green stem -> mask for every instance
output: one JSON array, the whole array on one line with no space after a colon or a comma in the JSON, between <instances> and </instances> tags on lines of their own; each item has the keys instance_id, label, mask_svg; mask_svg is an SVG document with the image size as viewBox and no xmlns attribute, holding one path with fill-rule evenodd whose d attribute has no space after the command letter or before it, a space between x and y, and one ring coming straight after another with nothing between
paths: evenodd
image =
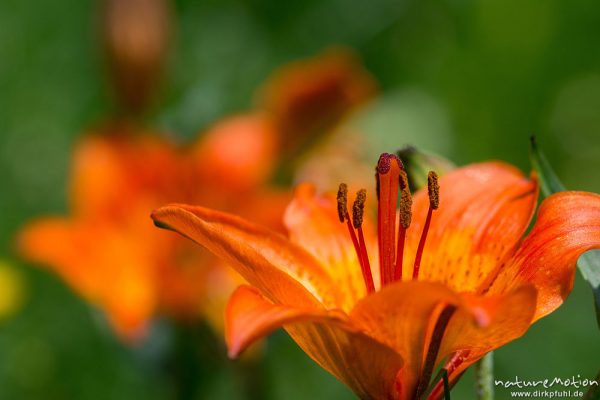
<instances>
[{"instance_id":1,"label":"green stem","mask_svg":"<svg viewBox=\"0 0 600 400\"><path fill-rule=\"evenodd\" d=\"M450 393L450 388L448 378L448 374L446 369L442 369L442 374L444 390L444 399L447 400L451 400Z\"/></svg>"},{"instance_id":2,"label":"green stem","mask_svg":"<svg viewBox=\"0 0 600 400\"><path fill-rule=\"evenodd\" d=\"M478 400L494 400L493 373L493 352L489 352L475 364L476 393Z\"/></svg>"}]
</instances>

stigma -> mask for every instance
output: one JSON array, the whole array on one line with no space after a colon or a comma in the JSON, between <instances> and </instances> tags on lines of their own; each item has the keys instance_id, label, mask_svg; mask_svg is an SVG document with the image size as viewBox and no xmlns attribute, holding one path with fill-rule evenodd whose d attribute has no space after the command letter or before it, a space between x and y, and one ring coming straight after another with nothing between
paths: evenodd
<instances>
[{"instance_id":1,"label":"stigma","mask_svg":"<svg viewBox=\"0 0 600 400\"><path fill-rule=\"evenodd\" d=\"M375 171L377 202L377 240L379 252L380 284L381 288L391 283L402 280L404 270L412 266L404 265L404 252L407 230L411 227L412 217L412 195L410 191L407 174L400 158L394 154L383 153L379 158ZM348 192L347 185L343 183L339 186L337 198L338 214L341 223L345 223L356 252L368 294L374 292L375 288L369 257L365 243L362 227L364 220L365 205L367 194L365 189L358 190L352 208L352 219L348 209ZM412 267L412 274L406 273L414 280L418 279L422 256L425 249L427 236L434 210L438 209L440 200L438 178L436 172L430 171L428 175L428 184L429 208Z\"/></svg>"}]
</instances>

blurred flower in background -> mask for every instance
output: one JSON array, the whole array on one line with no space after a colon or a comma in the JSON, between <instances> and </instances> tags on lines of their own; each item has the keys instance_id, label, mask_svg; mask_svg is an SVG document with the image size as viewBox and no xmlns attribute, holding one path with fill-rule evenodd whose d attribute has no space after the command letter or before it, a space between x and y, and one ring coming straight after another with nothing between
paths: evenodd
<instances>
[{"instance_id":1,"label":"blurred flower in background","mask_svg":"<svg viewBox=\"0 0 600 400\"><path fill-rule=\"evenodd\" d=\"M180 201L187 199L204 200L222 208L240 210L252 204L259 206L258 196L267 210L276 214L281 208L275 190L270 198L260 185L250 189L229 184L211 188L202 184L202 160L210 163L210 157L200 158L176 148L168 141L123 127L105 129L80 141L74 153L71 187L71 205L72 215L68 218L44 218L26 227L21 236L21 245L24 255L30 259L50 266L88 300L104 309L117 330L123 337L131 339L139 338L151 317L160 309L170 316L194 318L205 308L205 288L222 281L222 290L227 293L228 279L213 277L215 261L186 250L186 246L166 235L156 235L151 229L148 218L148 209L165 199ZM255 151L256 160L247 158L240 167L252 172L255 163L262 163L274 154ZM262 219L266 224L272 225L268 219ZM262 131L252 131L261 136ZM253 137L257 142L261 137ZM250 211L250 215L260 215Z\"/></svg>"},{"instance_id":2,"label":"blurred flower in background","mask_svg":"<svg viewBox=\"0 0 600 400\"><path fill-rule=\"evenodd\" d=\"M149 321L159 311L176 319L194 319L202 315L218 329L221 325L224 301L239 282L215 257L197 251L177 237L158 232L151 225L148 212L166 202L178 202L207 204L218 209L231 211L259 221L277 230L282 230L281 217L289 196L286 191L271 185L276 172L308 141L318 141L349 113L373 94L374 83L349 52L338 50L282 68L264 87L262 107L250 113L230 117L216 123L195 142L185 146L179 146L155 133L145 131L123 123L114 123L87 134L76 145L73 157L70 190L70 217L46 217L33 222L23 230L20 241L22 252L28 259L50 266L85 298L103 309L119 334L126 339L136 339L143 335Z\"/></svg>"},{"instance_id":3,"label":"blurred flower in background","mask_svg":"<svg viewBox=\"0 0 600 400\"><path fill-rule=\"evenodd\" d=\"M358 62L354 53L348 50L340 48L327 50L318 59L298 61L283 67L276 71L271 79L260 90L257 105L271 115L278 130L283 133L284 147L289 153L307 146L312 141L322 141L326 138L321 132L328 132L350 115L349 111L363 104L375 94L375 81L365 71Z\"/></svg>"},{"instance_id":4,"label":"blurred flower in background","mask_svg":"<svg viewBox=\"0 0 600 400\"><path fill-rule=\"evenodd\" d=\"M110 72L112 87L121 113L137 113L147 109L155 94L167 59L171 33L171 19L170 0L101 0L101 28L103 45Z\"/></svg>"}]
</instances>

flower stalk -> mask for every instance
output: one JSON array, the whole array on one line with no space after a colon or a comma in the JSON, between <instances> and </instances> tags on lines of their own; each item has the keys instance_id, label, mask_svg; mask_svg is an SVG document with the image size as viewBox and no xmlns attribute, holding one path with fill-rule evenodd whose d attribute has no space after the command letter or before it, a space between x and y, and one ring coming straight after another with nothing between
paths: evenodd
<instances>
[{"instance_id":1,"label":"flower stalk","mask_svg":"<svg viewBox=\"0 0 600 400\"><path fill-rule=\"evenodd\" d=\"M476 393L478 400L493 400L494 396L493 379L494 381L493 366L493 352L489 352L475 364Z\"/></svg>"}]
</instances>

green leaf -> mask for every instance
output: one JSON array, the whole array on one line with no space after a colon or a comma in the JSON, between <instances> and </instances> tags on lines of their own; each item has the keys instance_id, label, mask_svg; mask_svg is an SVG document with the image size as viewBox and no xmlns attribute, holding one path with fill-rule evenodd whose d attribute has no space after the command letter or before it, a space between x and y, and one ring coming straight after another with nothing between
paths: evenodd
<instances>
[{"instance_id":1,"label":"green leaf","mask_svg":"<svg viewBox=\"0 0 600 400\"><path fill-rule=\"evenodd\" d=\"M543 196L546 197L554 193L567 190L555 173L545 156L538 147L536 137L531 135L530 142L530 157L532 166L538 174L539 179L541 186L541 191Z\"/></svg>"},{"instance_id":2,"label":"green leaf","mask_svg":"<svg viewBox=\"0 0 600 400\"><path fill-rule=\"evenodd\" d=\"M566 189L553 170L550 164L538 146L534 136L531 137L530 156L532 166L537 173L541 188L541 194L545 197L557 192L565 191ZM584 253L578 260L578 267L583 277L590 285L592 289L594 298L597 323L600 330L600 251L595 250Z\"/></svg>"}]
</instances>

